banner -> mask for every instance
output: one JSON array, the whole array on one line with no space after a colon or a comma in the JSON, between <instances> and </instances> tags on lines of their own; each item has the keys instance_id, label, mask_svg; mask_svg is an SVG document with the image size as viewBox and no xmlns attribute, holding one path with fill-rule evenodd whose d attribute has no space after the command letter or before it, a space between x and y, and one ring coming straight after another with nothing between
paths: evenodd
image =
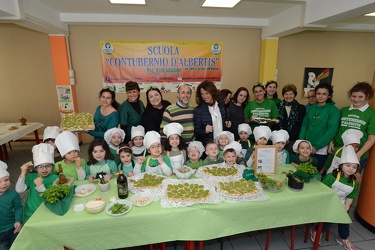
<instances>
[{"instance_id":1,"label":"banner","mask_svg":"<svg viewBox=\"0 0 375 250\"><path fill-rule=\"evenodd\" d=\"M193 89L201 82L205 80L212 80L220 89L222 73L222 44L219 42L132 42L110 41L100 41L103 85L121 93L125 93L125 83L129 81L135 81L139 83L141 91L145 91L151 86L159 87L163 92L175 92L182 83L191 85Z\"/></svg>"}]
</instances>

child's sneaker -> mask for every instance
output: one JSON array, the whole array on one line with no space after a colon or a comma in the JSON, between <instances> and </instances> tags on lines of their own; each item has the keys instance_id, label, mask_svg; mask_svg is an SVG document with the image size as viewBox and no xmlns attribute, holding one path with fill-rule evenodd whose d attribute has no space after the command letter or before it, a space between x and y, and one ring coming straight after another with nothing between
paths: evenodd
<instances>
[{"instance_id":1,"label":"child's sneaker","mask_svg":"<svg viewBox=\"0 0 375 250\"><path fill-rule=\"evenodd\" d=\"M311 231L310 238L312 242L315 242L316 236L316 232L313 228ZM322 235L321 233L319 239L319 245L321 243L321 239Z\"/></svg>"},{"instance_id":2,"label":"child's sneaker","mask_svg":"<svg viewBox=\"0 0 375 250\"><path fill-rule=\"evenodd\" d=\"M354 250L356 249L349 240L349 239L342 240L340 237L335 240L347 250Z\"/></svg>"}]
</instances>

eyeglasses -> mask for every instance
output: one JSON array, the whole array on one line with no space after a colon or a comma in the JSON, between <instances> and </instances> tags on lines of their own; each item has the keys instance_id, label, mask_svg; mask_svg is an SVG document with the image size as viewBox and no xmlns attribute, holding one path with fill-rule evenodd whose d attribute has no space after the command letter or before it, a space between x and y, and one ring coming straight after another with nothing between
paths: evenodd
<instances>
[{"instance_id":1,"label":"eyeglasses","mask_svg":"<svg viewBox=\"0 0 375 250\"><path fill-rule=\"evenodd\" d=\"M45 140L44 143L54 143L55 141L55 139L51 138L49 138Z\"/></svg>"},{"instance_id":2,"label":"eyeglasses","mask_svg":"<svg viewBox=\"0 0 375 250\"><path fill-rule=\"evenodd\" d=\"M163 146L160 144L156 145L154 145L150 146L150 149L160 148Z\"/></svg>"},{"instance_id":3,"label":"eyeglasses","mask_svg":"<svg viewBox=\"0 0 375 250\"><path fill-rule=\"evenodd\" d=\"M309 99L315 98L315 95L311 96L306 97Z\"/></svg>"},{"instance_id":4,"label":"eyeglasses","mask_svg":"<svg viewBox=\"0 0 375 250\"><path fill-rule=\"evenodd\" d=\"M53 168L51 167L55 166L53 164L50 164L46 165L39 165L34 168L38 170Z\"/></svg>"}]
</instances>

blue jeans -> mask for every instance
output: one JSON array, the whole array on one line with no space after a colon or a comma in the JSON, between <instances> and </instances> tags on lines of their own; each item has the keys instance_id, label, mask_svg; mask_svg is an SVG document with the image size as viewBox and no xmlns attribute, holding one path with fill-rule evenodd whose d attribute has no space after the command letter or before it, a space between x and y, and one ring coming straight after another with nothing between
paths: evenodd
<instances>
[{"instance_id":1,"label":"blue jeans","mask_svg":"<svg viewBox=\"0 0 375 250\"><path fill-rule=\"evenodd\" d=\"M323 168L324 164L328 157L328 154L326 155L314 154L316 155L312 155L317 158L318 162L317 170L319 171Z\"/></svg>"},{"instance_id":2,"label":"blue jeans","mask_svg":"<svg viewBox=\"0 0 375 250\"><path fill-rule=\"evenodd\" d=\"M16 228L13 228L7 231L3 232L0 233L0 250L9 250L11 246L16 238L18 234L19 233L15 234L13 233L15 229Z\"/></svg>"},{"instance_id":3,"label":"blue jeans","mask_svg":"<svg viewBox=\"0 0 375 250\"><path fill-rule=\"evenodd\" d=\"M344 240L348 238L349 236L349 224L338 224L338 233L340 238ZM326 230L333 224L331 223L323 223L322 233L326 232Z\"/></svg>"}]
</instances>

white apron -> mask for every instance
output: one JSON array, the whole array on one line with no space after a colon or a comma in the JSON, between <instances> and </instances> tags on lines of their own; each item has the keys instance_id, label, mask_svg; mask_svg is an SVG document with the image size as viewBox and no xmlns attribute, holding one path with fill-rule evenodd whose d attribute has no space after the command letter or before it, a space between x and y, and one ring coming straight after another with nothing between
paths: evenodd
<instances>
[{"instance_id":1,"label":"white apron","mask_svg":"<svg viewBox=\"0 0 375 250\"><path fill-rule=\"evenodd\" d=\"M146 166L145 171L147 173L151 173L159 175L162 175L163 173L161 166L162 165L159 165L155 167L150 167L149 164L151 157L148 157L146 162Z\"/></svg>"},{"instance_id":2,"label":"white apron","mask_svg":"<svg viewBox=\"0 0 375 250\"><path fill-rule=\"evenodd\" d=\"M174 173L175 171L175 169L179 169L183 164L184 162L184 158L182 150L180 150L180 154L175 156L170 157L169 154L170 156L170 151L167 151L167 156L169 157L173 170Z\"/></svg>"},{"instance_id":3,"label":"white apron","mask_svg":"<svg viewBox=\"0 0 375 250\"><path fill-rule=\"evenodd\" d=\"M241 154L240 152L239 158L245 158L245 157L247 150L248 149L241 149ZM249 140L248 141L248 147L251 147L251 144ZM241 141L242 140L238 140L239 144Z\"/></svg>"},{"instance_id":4,"label":"white apron","mask_svg":"<svg viewBox=\"0 0 375 250\"><path fill-rule=\"evenodd\" d=\"M327 175L328 173L332 173L333 171L333 170L337 169L340 164L341 160L338 156L337 158L337 154L343 149L341 148L337 150L333 159L330 167L327 171Z\"/></svg>"},{"instance_id":5,"label":"white apron","mask_svg":"<svg viewBox=\"0 0 375 250\"><path fill-rule=\"evenodd\" d=\"M349 186L339 182L341 176L341 172L338 172L338 174L335 181L332 185L332 189L337 193L343 205L345 204L345 200L346 198L354 189L355 182L353 180L353 186Z\"/></svg>"}]
</instances>

